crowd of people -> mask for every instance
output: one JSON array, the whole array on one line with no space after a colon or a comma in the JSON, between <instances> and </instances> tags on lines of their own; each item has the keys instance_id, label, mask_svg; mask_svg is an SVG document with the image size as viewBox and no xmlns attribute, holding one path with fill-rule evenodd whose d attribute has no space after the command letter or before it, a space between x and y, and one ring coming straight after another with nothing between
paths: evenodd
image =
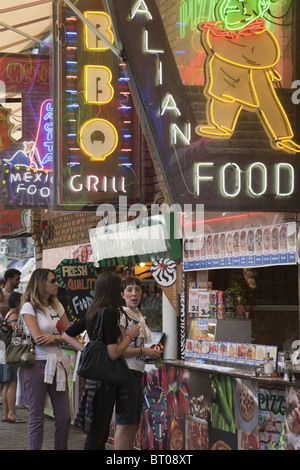
<instances>
[{"instance_id":1,"label":"crowd of people","mask_svg":"<svg viewBox=\"0 0 300 470\"><path fill-rule=\"evenodd\" d=\"M16 270L7 270L4 276L4 283L0 290L0 316L7 319L14 329L19 317L23 322L27 333L31 335L35 346L35 361L32 367L16 367L0 363L0 378L3 413L2 421L20 424L26 422L17 416L15 409L17 384L29 410L28 435L28 449L33 450L41 450L43 443L44 413L46 395L49 395L53 409L55 427L54 450L67 450L71 418L71 412L66 371L62 361L62 344L68 344L81 352L86 346L76 338L85 331L90 339L92 338L99 313L103 311L103 340L107 347L109 358L113 361L123 355L130 369L131 379L127 384L116 385L86 379L75 422L86 434L84 450L104 450L109 434L109 426L115 409L116 427L114 443L115 450L132 450L141 418L143 399L143 378L146 358L159 359L161 351L145 346L152 342L151 333L139 308L142 297L142 287L139 278L131 277L122 280L116 273L108 271L99 275L95 287L94 297L85 315L71 325L62 305L58 299L58 284L54 271L39 268L33 271L23 296L15 291L18 287L21 273Z\"/></svg>"}]
</instances>

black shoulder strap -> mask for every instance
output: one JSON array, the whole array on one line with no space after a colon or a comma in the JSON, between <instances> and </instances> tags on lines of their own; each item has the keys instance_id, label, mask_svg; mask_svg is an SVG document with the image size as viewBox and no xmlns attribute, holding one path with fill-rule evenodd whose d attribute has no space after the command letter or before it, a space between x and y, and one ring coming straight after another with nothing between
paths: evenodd
<instances>
[{"instance_id":1,"label":"black shoulder strap","mask_svg":"<svg viewBox=\"0 0 300 470\"><path fill-rule=\"evenodd\" d=\"M126 321L125 332L126 330L128 325L129 319L127 314L123 308L122 311L122 312L125 316Z\"/></svg>"},{"instance_id":2,"label":"black shoulder strap","mask_svg":"<svg viewBox=\"0 0 300 470\"><path fill-rule=\"evenodd\" d=\"M14 312L12 312L7 316L6 315L5 319L7 322L10 317Z\"/></svg>"},{"instance_id":3,"label":"black shoulder strap","mask_svg":"<svg viewBox=\"0 0 300 470\"><path fill-rule=\"evenodd\" d=\"M95 327L93 331L93 337L99 336L102 335L102 331L103 319L105 308L103 308L98 312L97 317L97 319Z\"/></svg>"}]
</instances>

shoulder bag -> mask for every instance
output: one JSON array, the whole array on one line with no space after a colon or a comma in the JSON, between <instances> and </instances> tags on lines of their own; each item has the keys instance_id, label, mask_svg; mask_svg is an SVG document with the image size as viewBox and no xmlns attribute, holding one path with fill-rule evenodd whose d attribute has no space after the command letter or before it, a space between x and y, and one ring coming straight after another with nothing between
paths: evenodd
<instances>
[{"instance_id":1,"label":"shoulder bag","mask_svg":"<svg viewBox=\"0 0 300 470\"><path fill-rule=\"evenodd\" d=\"M33 365L35 361L35 353L34 344L31 335L26 333L23 321L20 317L13 333L10 342L7 346L5 354L6 358L6 364L10 365L19 366L25 366L29 367Z\"/></svg>"},{"instance_id":2,"label":"shoulder bag","mask_svg":"<svg viewBox=\"0 0 300 470\"><path fill-rule=\"evenodd\" d=\"M123 384L129 382L131 378L128 366L123 356L121 356L114 361L109 358L107 347L103 341L103 332L102 328L104 312L105 309L101 309L98 315L97 321L92 340L87 344L81 354L77 371L78 375L84 378L105 383L116 384Z\"/></svg>"},{"instance_id":3,"label":"shoulder bag","mask_svg":"<svg viewBox=\"0 0 300 470\"><path fill-rule=\"evenodd\" d=\"M11 314L10 315L0 319L0 340L4 342L6 347L8 345L11 339L13 333L13 329L11 325L9 324L8 320Z\"/></svg>"}]
</instances>

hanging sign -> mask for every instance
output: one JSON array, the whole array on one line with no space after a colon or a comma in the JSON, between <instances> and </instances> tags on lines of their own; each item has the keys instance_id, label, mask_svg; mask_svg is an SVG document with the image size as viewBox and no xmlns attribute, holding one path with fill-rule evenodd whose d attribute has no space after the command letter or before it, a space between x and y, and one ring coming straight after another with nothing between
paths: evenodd
<instances>
[{"instance_id":1,"label":"hanging sign","mask_svg":"<svg viewBox=\"0 0 300 470\"><path fill-rule=\"evenodd\" d=\"M1 187L1 200L3 208L49 208L51 203L53 159L53 105L50 96L50 64L48 58L35 55L15 54L0 54L0 80L3 85L1 94L0 115L0 153L2 174ZM11 103L18 104L15 113L15 122L12 121ZM20 136L14 137L17 126Z\"/></svg>"},{"instance_id":2,"label":"hanging sign","mask_svg":"<svg viewBox=\"0 0 300 470\"><path fill-rule=\"evenodd\" d=\"M97 277L97 273L93 263L84 263L77 259L65 259L56 267L55 272L59 285L59 292L58 296L65 308L66 313L69 319L73 322L78 320L84 316L94 296L94 290Z\"/></svg>"},{"instance_id":3,"label":"hanging sign","mask_svg":"<svg viewBox=\"0 0 300 470\"><path fill-rule=\"evenodd\" d=\"M194 270L220 269L229 268L248 268L281 265L286 265L297 264L298 259L297 250L297 226L295 222L290 223L250 228L209 234L184 241L184 247L183 258L185 271Z\"/></svg>"},{"instance_id":4,"label":"hanging sign","mask_svg":"<svg viewBox=\"0 0 300 470\"><path fill-rule=\"evenodd\" d=\"M3 210L0 203L0 235L2 236L11 235L15 235L28 232L30 215L28 210L12 210L6 209L8 210Z\"/></svg>"},{"instance_id":5,"label":"hanging sign","mask_svg":"<svg viewBox=\"0 0 300 470\"><path fill-rule=\"evenodd\" d=\"M91 25L103 35L114 46L115 40L110 17L105 11L101 1L89 0L80 0L75 4L82 17L77 16L62 0L56 0L54 4L54 35L57 39L54 43L54 92L55 126L54 140L56 167L54 205L72 210L94 207L102 202L115 203L121 195L127 196L129 202L134 201L137 184L135 169L135 121L133 104L126 73L126 67L98 37L89 25Z\"/></svg>"},{"instance_id":6,"label":"hanging sign","mask_svg":"<svg viewBox=\"0 0 300 470\"><path fill-rule=\"evenodd\" d=\"M127 62L131 80L130 84L135 93L143 121L144 128L153 157L160 166L172 201L181 204L204 204L206 210L228 211L253 210L276 211L296 211L299 204L299 170L300 144L295 137L295 109L290 94L286 93L285 100L281 99L280 78L277 67L282 57L277 37L266 28L265 17L271 5L270 1L233 2L237 5L234 11L228 0L215 2L215 21L203 23L195 16L195 24L199 24L196 33L206 55L205 71L206 79L205 87L193 87L193 106L190 97L191 90L183 84L175 62L174 56L155 0L137 0L130 2L107 0L116 31L124 48L123 55ZM244 119L249 119L248 127L240 134L236 128L241 121L241 112ZM175 31L175 26L169 26L171 32Z\"/></svg>"}]
</instances>

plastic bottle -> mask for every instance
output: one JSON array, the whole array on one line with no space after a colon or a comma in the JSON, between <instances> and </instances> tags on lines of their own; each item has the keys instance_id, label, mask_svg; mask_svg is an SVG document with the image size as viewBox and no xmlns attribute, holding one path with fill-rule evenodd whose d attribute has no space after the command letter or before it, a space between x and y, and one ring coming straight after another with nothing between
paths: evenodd
<instances>
[{"instance_id":1,"label":"plastic bottle","mask_svg":"<svg viewBox=\"0 0 300 470\"><path fill-rule=\"evenodd\" d=\"M226 293L225 302L225 317L228 318L233 318L234 309L233 306L233 302L232 297L230 293Z\"/></svg>"}]
</instances>

